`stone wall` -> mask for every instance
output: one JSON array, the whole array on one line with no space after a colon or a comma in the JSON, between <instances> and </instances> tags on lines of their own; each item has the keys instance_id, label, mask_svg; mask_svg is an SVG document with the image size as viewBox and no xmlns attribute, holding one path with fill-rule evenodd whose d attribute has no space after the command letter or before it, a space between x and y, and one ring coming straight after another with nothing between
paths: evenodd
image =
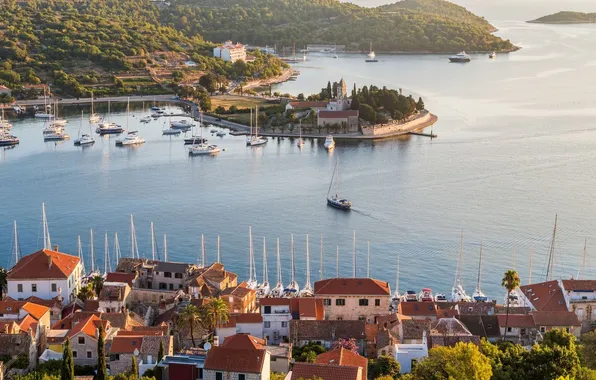
<instances>
[{"instance_id":1,"label":"stone wall","mask_svg":"<svg viewBox=\"0 0 596 380\"><path fill-rule=\"evenodd\" d=\"M431 121L432 117L431 113L427 111L423 111L423 112L416 116L412 119L404 123L393 122L386 124L371 126L362 126L362 132L364 136L378 136L392 134L405 131L410 131L415 129L419 125L427 123Z\"/></svg>"},{"instance_id":2,"label":"stone wall","mask_svg":"<svg viewBox=\"0 0 596 380\"><path fill-rule=\"evenodd\" d=\"M325 310L326 319L333 320L341 319L344 320L354 320L365 319L367 323L375 323L374 319L376 315L384 315L389 314L390 296L321 296L316 297L330 300L330 305L324 306ZM360 299L368 299L368 306L360 306ZM342 306L338 306L336 302L339 299L343 299L346 304ZM379 300L379 306L375 306L377 300Z\"/></svg>"}]
</instances>

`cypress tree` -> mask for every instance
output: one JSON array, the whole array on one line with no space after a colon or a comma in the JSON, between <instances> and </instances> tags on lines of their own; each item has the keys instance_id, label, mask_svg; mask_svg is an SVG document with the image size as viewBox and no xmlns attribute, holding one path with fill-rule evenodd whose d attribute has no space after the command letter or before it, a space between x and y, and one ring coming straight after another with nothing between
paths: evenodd
<instances>
[{"instance_id":1,"label":"cypress tree","mask_svg":"<svg viewBox=\"0 0 596 380\"><path fill-rule=\"evenodd\" d=\"M98 364L97 375L96 380L105 380L109 377L107 375L105 351L104 332L103 324L100 324L99 331L98 346L97 350L98 360Z\"/></svg>"},{"instance_id":2,"label":"cypress tree","mask_svg":"<svg viewBox=\"0 0 596 380\"><path fill-rule=\"evenodd\" d=\"M63 359L61 371L61 375L60 380L74 380L74 362L71 348L69 339L67 338L64 345L63 354Z\"/></svg>"},{"instance_id":3,"label":"cypress tree","mask_svg":"<svg viewBox=\"0 0 596 380\"><path fill-rule=\"evenodd\" d=\"M135 376L135 379L138 378L138 368L136 358L133 354L132 359L131 373Z\"/></svg>"},{"instance_id":4,"label":"cypress tree","mask_svg":"<svg viewBox=\"0 0 596 380\"><path fill-rule=\"evenodd\" d=\"M328 81L327 88L327 93L328 99L331 99L332 97L332 89L330 81Z\"/></svg>"},{"instance_id":5,"label":"cypress tree","mask_svg":"<svg viewBox=\"0 0 596 380\"><path fill-rule=\"evenodd\" d=\"M161 361L162 357L163 359L165 349L164 346L163 341L160 341L160 345L158 353L157 362Z\"/></svg>"}]
</instances>

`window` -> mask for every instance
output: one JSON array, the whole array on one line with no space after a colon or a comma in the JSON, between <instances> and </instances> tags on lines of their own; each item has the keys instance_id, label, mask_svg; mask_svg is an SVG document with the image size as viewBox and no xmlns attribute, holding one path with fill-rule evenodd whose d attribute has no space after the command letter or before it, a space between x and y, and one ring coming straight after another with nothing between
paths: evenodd
<instances>
[{"instance_id":1,"label":"window","mask_svg":"<svg viewBox=\"0 0 596 380\"><path fill-rule=\"evenodd\" d=\"M363 321L367 320L366 319L366 317L364 316L360 316L359 315L358 320Z\"/></svg>"},{"instance_id":2,"label":"window","mask_svg":"<svg viewBox=\"0 0 596 380\"><path fill-rule=\"evenodd\" d=\"M174 284L170 283L169 286L169 290L174 290Z\"/></svg>"},{"instance_id":3,"label":"window","mask_svg":"<svg viewBox=\"0 0 596 380\"><path fill-rule=\"evenodd\" d=\"M169 278L171 278L172 277L171 272L164 272L164 277Z\"/></svg>"},{"instance_id":4,"label":"window","mask_svg":"<svg viewBox=\"0 0 596 380\"><path fill-rule=\"evenodd\" d=\"M179 284L179 289L182 289L183 287L183 285L181 284Z\"/></svg>"},{"instance_id":5,"label":"window","mask_svg":"<svg viewBox=\"0 0 596 380\"><path fill-rule=\"evenodd\" d=\"M581 309L577 309L576 313L577 313L578 318L580 318L580 320L583 316L583 309L579 308Z\"/></svg>"},{"instance_id":6,"label":"window","mask_svg":"<svg viewBox=\"0 0 596 380\"><path fill-rule=\"evenodd\" d=\"M375 306L380 306L381 304L381 300L379 299L375 299Z\"/></svg>"},{"instance_id":7,"label":"window","mask_svg":"<svg viewBox=\"0 0 596 380\"><path fill-rule=\"evenodd\" d=\"M339 321L343 320L343 317L342 316L338 316L336 320L341 320Z\"/></svg>"},{"instance_id":8,"label":"window","mask_svg":"<svg viewBox=\"0 0 596 380\"><path fill-rule=\"evenodd\" d=\"M244 374L238 374L238 380L246 380L246 375Z\"/></svg>"},{"instance_id":9,"label":"window","mask_svg":"<svg viewBox=\"0 0 596 380\"><path fill-rule=\"evenodd\" d=\"M57 284L53 283L51 285L51 291L53 292L57 292Z\"/></svg>"},{"instance_id":10,"label":"window","mask_svg":"<svg viewBox=\"0 0 596 380\"><path fill-rule=\"evenodd\" d=\"M110 361L119 361L120 359L119 354L114 354L110 355Z\"/></svg>"},{"instance_id":11,"label":"window","mask_svg":"<svg viewBox=\"0 0 596 380\"><path fill-rule=\"evenodd\" d=\"M368 299L359 299L359 306L368 306Z\"/></svg>"},{"instance_id":12,"label":"window","mask_svg":"<svg viewBox=\"0 0 596 380\"><path fill-rule=\"evenodd\" d=\"M215 375L215 379L218 380L223 380L223 373L221 372L216 372Z\"/></svg>"},{"instance_id":13,"label":"window","mask_svg":"<svg viewBox=\"0 0 596 380\"><path fill-rule=\"evenodd\" d=\"M31 284L32 293L33 292L37 292L37 284Z\"/></svg>"},{"instance_id":14,"label":"window","mask_svg":"<svg viewBox=\"0 0 596 380\"><path fill-rule=\"evenodd\" d=\"M507 330L508 332L512 332L512 327L508 327Z\"/></svg>"},{"instance_id":15,"label":"window","mask_svg":"<svg viewBox=\"0 0 596 380\"><path fill-rule=\"evenodd\" d=\"M286 321L282 321L281 323L281 327L283 328L287 328L288 326L288 322Z\"/></svg>"},{"instance_id":16,"label":"window","mask_svg":"<svg viewBox=\"0 0 596 380\"><path fill-rule=\"evenodd\" d=\"M78 344L83 344L84 346L85 342L85 337L80 336L79 338L78 336Z\"/></svg>"},{"instance_id":17,"label":"window","mask_svg":"<svg viewBox=\"0 0 596 380\"><path fill-rule=\"evenodd\" d=\"M264 314L271 314L271 306L264 306Z\"/></svg>"},{"instance_id":18,"label":"window","mask_svg":"<svg viewBox=\"0 0 596 380\"><path fill-rule=\"evenodd\" d=\"M331 304L331 299L324 299L324 306L330 306Z\"/></svg>"},{"instance_id":19,"label":"window","mask_svg":"<svg viewBox=\"0 0 596 380\"><path fill-rule=\"evenodd\" d=\"M23 285L21 284L17 284L17 291L19 292L23 292ZM595 312L596 314L596 310L595 308Z\"/></svg>"},{"instance_id":20,"label":"window","mask_svg":"<svg viewBox=\"0 0 596 380\"><path fill-rule=\"evenodd\" d=\"M72 350L72 354L73 358L77 358L78 356L78 354L76 350Z\"/></svg>"},{"instance_id":21,"label":"window","mask_svg":"<svg viewBox=\"0 0 596 380\"><path fill-rule=\"evenodd\" d=\"M546 331L546 329L543 325L542 327L541 325L540 330L541 333L545 333Z\"/></svg>"},{"instance_id":22,"label":"window","mask_svg":"<svg viewBox=\"0 0 596 380\"><path fill-rule=\"evenodd\" d=\"M345 306L345 299L336 299L336 306Z\"/></svg>"},{"instance_id":23,"label":"window","mask_svg":"<svg viewBox=\"0 0 596 380\"><path fill-rule=\"evenodd\" d=\"M87 351L87 358L89 359L93 358L92 351Z\"/></svg>"},{"instance_id":24,"label":"window","mask_svg":"<svg viewBox=\"0 0 596 380\"><path fill-rule=\"evenodd\" d=\"M162 290L167 290L167 284L165 283L159 283L159 289Z\"/></svg>"},{"instance_id":25,"label":"window","mask_svg":"<svg viewBox=\"0 0 596 380\"><path fill-rule=\"evenodd\" d=\"M184 278L183 277L181 273L175 273L175 278L180 279Z\"/></svg>"},{"instance_id":26,"label":"window","mask_svg":"<svg viewBox=\"0 0 596 380\"><path fill-rule=\"evenodd\" d=\"M264 324L264 328L270 328L271 326L271 322L267 321L265 321Z\"/></svg>"},{"instance_id":27,"label":"window","mask_svg":"<svg viewBox=\"0 0 596 380\"><path fill-rule=\"evenodd\" d=\"M520 330L521 334L522 335L526 335L526 330L527 329L523 328Z\"/></svg>"}]
</instances>

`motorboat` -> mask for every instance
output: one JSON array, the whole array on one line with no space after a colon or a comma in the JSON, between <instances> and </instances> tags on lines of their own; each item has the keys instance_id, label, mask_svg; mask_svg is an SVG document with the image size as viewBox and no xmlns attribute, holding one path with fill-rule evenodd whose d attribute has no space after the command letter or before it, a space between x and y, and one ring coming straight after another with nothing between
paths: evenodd
<instances>
[{"instance_id":1,"label":"motorboat","mask_svg":"<svg viewBox=\"0 0 596 380\"><path fill-rule=\"evenodd\" d=\"M55 118L52 120L52 124L60 126L66 126L67 122L67 120L62 118Z\"/></svg>"},{"instance_id":2,"label":"motorboat","mask_svg":"<svg viewBox=\"0 0 596 380\"><path fill-rule=\"evenodd\" d=\"M324 143L324 147L328 150L332 150L335 148L335 144L334 139L332 135L328 135Z\"/></svg>"},{"instance_id":3,"label":"motorboat","mask_svg":"<svg viewBox=\"0 0 596 380\"><path fill-rule=\"evenodd\" d=\"M46 135L53 134L59 132L64 132L64 127L62 126L52 124L48 126L46 126L43 130L43 134Z\"/></svg>"},{"instance_id":4,"label":"motorboat","mask_svg":"<svg viewBox=\"0 0 596 380\"><path fill-rule=\"evenodd\" d=\"M189 138L186 138L184 139L185 145L194 144L202 144L207 143L207 139L199 136L194 136L194 135Z\"/></svg>"},{"instance_id":5,"label":"motorboat","mask_svg":"<svg viewBox=\"0 0 596 380\"><path fill-rule=\"evenodd\" d=\"M178 129L185 129L187 130L193 127L194 125L187 120L180 120L178 121L174 121L170 122L170 124L171 128Z\"/></svg>"},{"instance_id":6,"label":"motorboat","mask_svg":"<svg viewBox=\"0 0 596 380\"><path fill-rule=\"evenodd\" d=\"M2 110L2 116L0 119L0 131L7 131L11 129L12 129L12 125L4 116L4 110Z\"/></svg>"},{"instance_id":7,"label":"motorboat","mask_svg":"<svg viewBox=\"0 0 596 380\"><path fill-rule=\"evenodd\" d=\"M197 144L190 147L189 148L189 155L193 156L200 155L214 155L218 154L221 150L217 145L199 144Z\"/></svg>"},{"instance_id":8,"label":"motorboat","mask_svg":"<svg viewBox=\"0 0 596 380\"><path fill-rule=\"evenodd\" d=\"M249 146L257 146L266 144L268 141L267 139L260 136L250 136L248 137L247 138L246 145Z\"/></svg>"},{"instance_id":9,"label":"motorboat","mask_svg":"<svg viewBox=\"0 0 596 380\"><path fill-rule=\"evenodd\" d=\"M5 132L6 133L0 133L0 146L13 146L17 145L21 142L20 141L16 136L12 135L9 134Z\"/></svg>"},{"instance_id":10,"label":"motorboat","mask_svg":"<svg viewBox=\"0 0 596 380\"><path fill-rule=\"evenodd\" d=\"M227 135L228 134L224 131L220 131L216 133L216 136L219 137L223 137Z\"/></svg>"},{"instance_id":11,"label":"motorboat","mask_svg":"<svg viewBox=\"0 0 596 380\"><path fill-rule=\"evenodd\" d=\"M403 300L404 298L405 302L414 302L418 301L418 298L415 291L413 290L407 290L405 294L403 296Z\"/></svg>"},{"instance_id":12,"label":"motorboat","mask_svg":"<svg viewBox=\"0 0 596 380\"><path fill-rule=\"evenodd\" d=\"M489 58L492 59L496 58L496 52L493 51L493 52L489 54Z\"/></svg>"},{"instance_id":13,"label":"motorboat","mask_svg":"<svg viewBox=\"0 0 596 380\"><path fill-rule=\"evenodd\" d=\"M182 130L178 129L174 129L170 128L168 129L166 129L162 130L162 135L178 135L182 133Z\"/></svg>"},{"instance_id":14,"label":"motorboat","mask_svg":"<svg viewBox=\"0 0 596 380\"><path fill-rule=\"evenodd\" d=\"M216 129L212 129L211 128L210 133L214 134L217 133L218 130Z\"/></svg>"},{"instance_id":15,"label":"motorboat","mask_svg":"<svg viewBox=\"0 0 596 380\"><path fill-rule=\"evenodd\" d=\"M109 134L119 134L123 132L123 127L112 122L105 122L100 124L96 130L96 132L100 134L100 135Z\"/></svg>"},{"instance_id":16,"label":"motorboat","mask_svg":"<svg viewBox=\"0 0 596 380\"><path fill-rule=\"evenodd\" d=\"M116 140L116 145L119 146L127 146L140 145L145 143L145 140L137 134L137 131L129 131L125 137L120 139Z\"/></svg>"},{"instance_id":17,"label":"motorboat","mask_svg":"<svg viewBox=\"0 0 596 380\"><path fill-rule=\"evenodd\" d=\"M141 117L140 122L144 123L148 123L151 122L152 119L151 116L146 116L142 118Z\"/></svg>"},{"instance_id":18,"label":"motorboat","mask_svg":"<svg viewBox=\"0 0 596 380\"><path fill-rule=\"evenodd\" d=\"M449 57L450 62L457 63L466 63L471 61L471 60L470 56L465 53L465 51L463 51L453 56Z\"/></svg>"},{"instance_id":19,"label":"motorboat","mask_svg":"<svg viewBox=\"0 0 596 380\"><path fill-rule=\"evenodd\" d=\"M447 302L447 298L444 294L440 293L439 293L435 295L435 302Z\"/></svg>"},{"instance_id":20,"label":"motorboat","mask_svg":"<svg viewBox=\"0 0 596 380\"><path fill-rule=\"evenodd\" d=\"M418 297L418 300L421 302L431 302L435 299L433 299L432 290L429 288L423 288Z\"/></svg>"},{"instance_id":21,"label":"motorboat","mask_svg":"<svg viewBox=\"0 0 596 380\"><path fill-rule=\"evenodd\" d=\"M44 141L60 141L69 140L70 136L62 131L55 131L57 132L49 133L44 133Z\"/></svg>"},{"instance_id":22,"label":"motorboat","mask_svg":"<svg viewBox=\"0 0 596 380\"><path fill-rule=\"evenodd\" d=\"M153 111L160 111L161 109L160 107L154 106L150 109Z\"/></svg>"},{"instance_id":23,"label":"motorboat","mask_svg":"<svg viewBox=\"0 0 596 380\"><path fill-rule=\"evenodd\" d=\"M95 141L91 136L87 134L82 134L81 137L75 140L74 143L75 146L85 146L92 145L96 142Z\"/></svg>"}]
</instances>

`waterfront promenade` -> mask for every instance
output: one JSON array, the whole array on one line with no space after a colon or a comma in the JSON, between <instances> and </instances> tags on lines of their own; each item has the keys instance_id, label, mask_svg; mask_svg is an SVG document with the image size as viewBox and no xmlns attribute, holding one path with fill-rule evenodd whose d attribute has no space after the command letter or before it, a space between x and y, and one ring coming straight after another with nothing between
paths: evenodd
<instances>
[{"instance_id":1,"label":"waterfront promenade","mask_svg":"<svg viewBox=\"0 0 596 380\"><path fill-rule=\"evenodd\" d=\"M93 99L94 103L121 102L154 102L152 101L161 102L177 102L188 103L180 99L174 99L175 94L167 94L165 95L145 96L141 95L127 96L119 96L95 98ZM56 98L51 98L44 101L43 97L38 99L28 100L20 100L15 103L20 106L24 106L28 107L33 106L42 106L46 103L51 102L56 100ZM91 104L91 98L69 98L65 99L61 99L59 104L64 105ZM4 108L11 109L15 105L3 105Z\"/></svg>"}]
</instances>

